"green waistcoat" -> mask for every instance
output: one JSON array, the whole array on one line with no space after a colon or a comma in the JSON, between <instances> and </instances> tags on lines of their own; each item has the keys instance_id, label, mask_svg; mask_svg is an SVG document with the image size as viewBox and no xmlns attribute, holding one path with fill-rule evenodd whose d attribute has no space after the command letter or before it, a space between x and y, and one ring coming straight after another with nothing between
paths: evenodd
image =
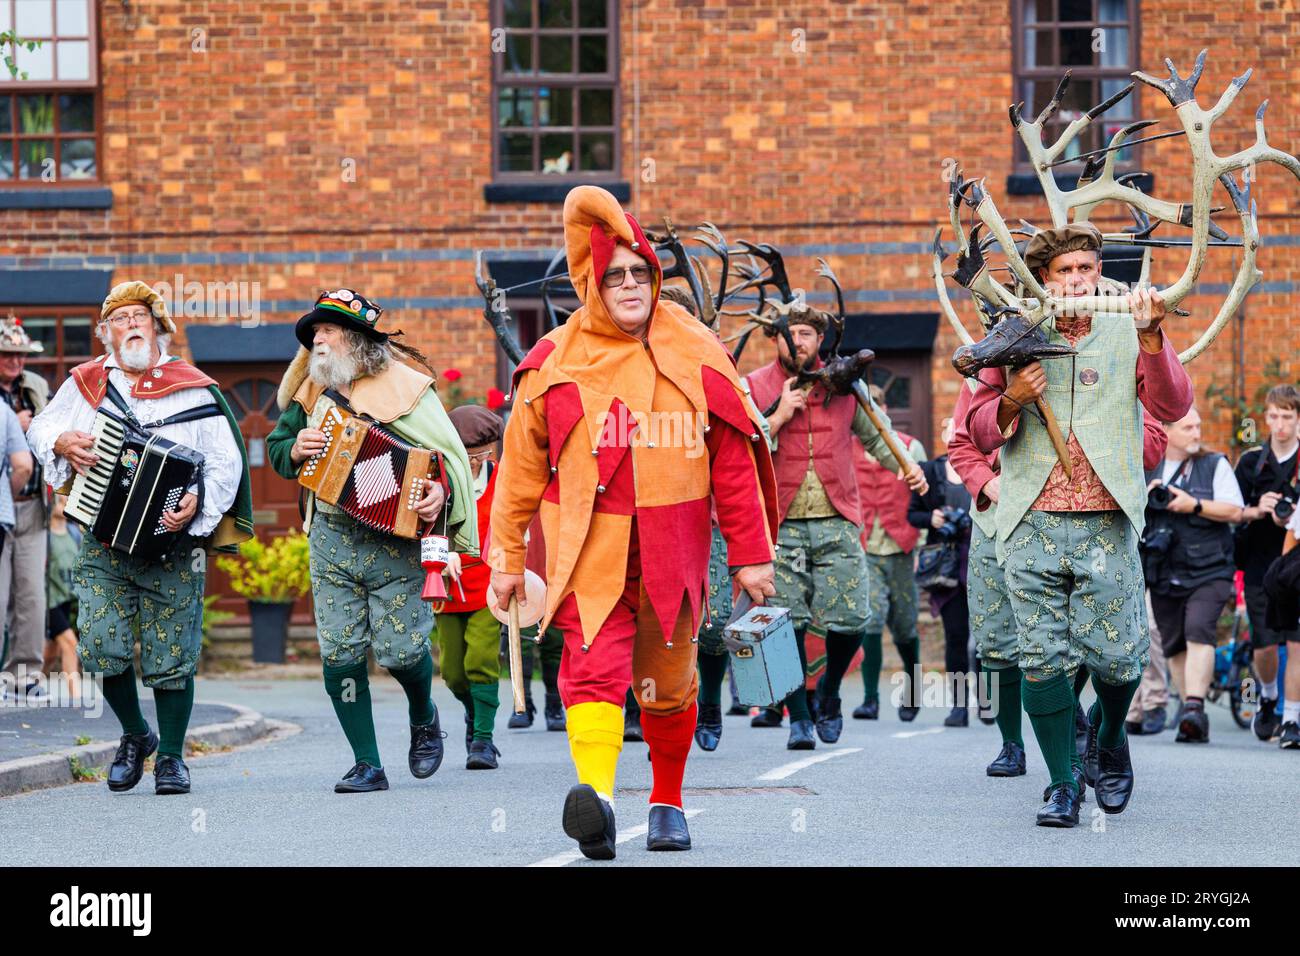
<instances>
[{"instance_id":1,"label":"green waistcoat","mask_svg":"<svg viewBox=\"0 0 1300 956\"><path fill-rule=\"evenodd\" d=\"M1143 468L1143 410L1137 395L1136 366L1140 349L1132 318L1120 314L1095 314L1090 334L1075 344L1077 357L1042 361L1048 383L1044 394L1067 440L1072 430L1095 472L1140 535L1143 528L1146 491ZM997 519L999 551L1036 500L1058 460L1046 429L1030 410L1020 413L1018 428L1002 449L1002 474ZM1052 343L1069 344L1053 327L1048 334ZM1087 385L1079 377L1089 368L1097 373Z\"/></svg>"}]
</instances>

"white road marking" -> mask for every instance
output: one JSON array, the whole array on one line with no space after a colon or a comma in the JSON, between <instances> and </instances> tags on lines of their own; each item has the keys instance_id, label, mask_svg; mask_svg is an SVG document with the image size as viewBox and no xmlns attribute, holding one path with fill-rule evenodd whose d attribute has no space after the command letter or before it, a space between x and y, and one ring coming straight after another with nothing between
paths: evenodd
<instances>
[{"instance_id":1,"label":"white road marking","mask_svg":"<svg viewBox=\"0 0 1300 956\"><path fill-rule=\"evenodd\" d=\"M807 767L838 757L861 752L863 748L846 748L821 753L786 764L780 766L761 775L757 779L761 781L769 781L782 780Z\"/></svg>"},{"instance_id":2,"label":"white road marking","mask_svg":"<svg viewBox=\"0 0 1300 956\"><path fill-rule=\"evenodd\" d=\"M923 730L899 732L891 735L895 739L905 739L925 735L930 735L944 733L945 727L936 727Z\"/></svg>"},{"instance_id":3,"label":"white road marking","mask_svg":"<svg viewBox=\"0 0 1300 956\"><path fill-rule=\"evenodd\" d=\"M575 849L555 855L529 865L529 867L561 867L573 862L584 858L580 850ZM645 836L648 831L648 823L618 833L615 842L617 846L637 838ZM688 820L705 811L701 809L689 809L684 812Z\"/></svg>"}]
</instances>

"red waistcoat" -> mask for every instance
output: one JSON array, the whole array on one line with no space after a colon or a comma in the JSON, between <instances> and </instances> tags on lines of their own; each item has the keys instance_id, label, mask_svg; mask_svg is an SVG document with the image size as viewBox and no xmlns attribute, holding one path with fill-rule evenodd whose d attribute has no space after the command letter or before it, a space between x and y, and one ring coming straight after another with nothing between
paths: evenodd
<instances>
[{"instance_id":1,"label":"red waistcoat","mask_svg":"<svg viewBox=\"0 0 1300 956\"><path fill-rule=\"evenodd\" d=\"M920 530L909 523L907 517L911 494L909 487L892 472L877 462L868 460L865 455L858 455L856 462L856 471L861 503L864 547L874 520L878 517L888 536L906 552L911 552L919 538ZM903 432L895 430L904 448L908 448L915 439Z\"/></svg>"},{"instance_id":2,"label":"red waistcoat","mask_svg":"<svg viewBox=\"0 0 1300 956\"><path fill-rule=\"evenodd\" d=\"M807 471L809 462L808 435L812 432L812 464L831 503L842 516L861 527L862 519L858 484L855 472L855 460L862 458L862 446L850 427L858 405L852 395L832 396L828 405L823 407L827 392L823 386L817 385L808 392L806 408L797 411L777 435L777 449L773 456L776 477L780 520L784 521L790 505ZM763 412L779 398L784 382L789 376L777 359L747 376L755 406Z\"/></svg>"},{"instance_id":3,"label":"red waistcoat","mask_svg":"<svg viewBox=\"0 0 1300 956\"><path fill-rule=\"evenodd\" d=\"M447 613L460 613L473 612L486 607L486 595L491 573L489 566L480 558L461 555L462 571L458 587L456 582L449 582L447 588L450 598L442 610ZM498 468L492 466L484 494L476 501L480 545L484 553L488 553L489 521ZM466 598L463 602L459 600L462 589ZM489 467L486 462L482 467Z\"/></svg>"}]
</instances>

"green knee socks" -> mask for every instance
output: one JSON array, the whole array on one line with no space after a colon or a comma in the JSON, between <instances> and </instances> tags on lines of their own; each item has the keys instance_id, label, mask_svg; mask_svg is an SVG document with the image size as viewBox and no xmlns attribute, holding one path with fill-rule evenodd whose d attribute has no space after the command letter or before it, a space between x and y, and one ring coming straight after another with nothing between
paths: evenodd
<instances>
[{"instance_id":1,"label":"green knee socks","mask_svg":"<svg viewBox=\"0 0 1300 956\"><path fill-rule=\"evenodd\" d=\"M851 663L852 658L862 644L864 636L859 632L850 632L828 631L826 638L826 667L822 681L821 693L826 699L839 698L842 680Z\"/></svg>"},{"instance_id":2,"label":"green knee socks","mask_svg":"<svg viewBox=\"0 0 1300 956\"><path fill-rule=\"evenodd\" d=\"M496 712L499 706L499 683L495 681L489 683L470 683L469 694L472 699L473 737L477 740L492 741Z\"/></svg>"},{"instance_id":3,"label":"green knee socks","mask_svg":"<svg viewBox=\"0 0 1300 956\"><path fill-rule=\"evenodd\" d=\"M169 755L183 760L184 741L193 706L195 690L194 678L187 678L184 688L171 690L155 688L154 693L160 736L158 755Z\"/></svg>"},{"instance_id":4,"label":"green knee socks","mask_svg":"<svg viewBox=\"0 0 1300 956\"><path fill-rule=\"evenodd\" d=\"M418 662L411 666L401 669L389 669L390 673L400 684L407 697L410 725L415 726L424 726L433 722L436 712L431 696L433 664L431 655L427 650Z\"/></svg>"},{"instance_id":5,"label":"green knee socks","mask_svg":"<svg viewBox=\"0 0 1300 956\"><path fill-rule=\"evenodd\" d=\"M104 696L114 714L119 720L125 734L142 735L150 731L140 707L135 673L133 667L129 666L122 673L114 676L104 676L102 683Z\"/></svg>"},{"instance_id":6,"label":"green knee socks","mask_svg":"<svg viewBox=\"0 0 1300 956\"><path fill-rule=\"evenodd\" d=\"M882 665L882 635L878 633L866 633L863 639L864 656L862 661L861 668L864 684L864 702L878 701L879 691L879 682Z\"/></svg>"},{"instance_id":7,"label":"green knee socks","mask_svg":"<svg viewBox=\"0 0 1300 956\"><path fill-rule=\"evenodd\" d=\"M1128 710L1140 683L1140 679L1136 678L1125 684L1110 684L1093 675L1092 683L1097 695L1097 703L1093 711L1099 711L1101 723L1097 735L1098 748L1111 749L1122 746L1126 739L1125 721Z\"/></svg>"},{"instance_id":8,"label":"green knee socks","mask_svg":"<svg viewBox=\"0 0 1300 956\"><path fill-rule=\"evenodd\" d=\"M1026 678L1022 685L1023 706L1028 715L1049 772L1051 785L1075 783L1072 773L1072 756L1075 752L1074 733L1074 697L1071 682L1065 674L1059 674L1047 680L1033 681Z\"/></svg>"},{"instance_id":9,"label":"green knee socks","mask_svg":"<svg viewBox=\"0 0 1300 956\"><path fill-rule=\"evenodd\" d=\"M722 686L726 676L729 657L726 653L714 655L701 651L698 656L698 663L700 675L698 699L699 704L720 706Z\"/></svg>"},{"instance_id":10,"label":"green knee socks","mask_svg":"<svg viewBox=\"0 0 1300 956\"><path fill-rule=\"evenodd\" d=\"M365 762L376 768L382 767L379 755L372 711L366 660L362 659L354 664L340 668L323 667L324 683L338 720L353 751L354 761L358 763Z\"/></svg>"},{"instance_id":11,"label":"green knee socks","mask_svg":"<svg viewBox=\"0 0 1300 956\"><path fill-rule=\"evenodd\" d=\"M1005 743L1012 742L1024 747L1022 723L1021 674L1019 667L1014 665L996 670L985 665L983 670L990 687L996 680L997 694L995 721Z\"/></svg>"}]
</instances>

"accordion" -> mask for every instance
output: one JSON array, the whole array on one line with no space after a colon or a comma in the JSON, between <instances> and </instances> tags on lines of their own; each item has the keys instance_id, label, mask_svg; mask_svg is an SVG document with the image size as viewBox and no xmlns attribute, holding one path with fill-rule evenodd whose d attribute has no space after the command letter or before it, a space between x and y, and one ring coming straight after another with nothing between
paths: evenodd
<instances>
[{"instance_id":1,"label":"accordion","mask_svg":"<svg viewBox=\"0 0 1300 956\"><path fill-rule=\"evenodd\" d=\"M163 513L176 510L189 487L201 478L204 455L194 449L148 433L135 423L104 408L98 408L92 429L94 454L100 459L86 474L78 474L72 482L65 512L107 547L144 560L158 559L172 548L181 532L168 531L162 524Z\"/></svg>"},{"instance_id":2,"label":"accordion","mask_svg":"<svg viewBox=\"0 0 1300 956\"><path fill-rule=\"evenodd\" d=\"M339 508L368 527L403 538L414 539L421 536L422 524L414 505L424 497L430 483L444 480L440 453L411 445L375 423L350 414L335 404L327 413L319 428L326 436L324 449L305 461L300 469L299 484L316 495L318 499Z\"/></svg>"}]
</instances>

